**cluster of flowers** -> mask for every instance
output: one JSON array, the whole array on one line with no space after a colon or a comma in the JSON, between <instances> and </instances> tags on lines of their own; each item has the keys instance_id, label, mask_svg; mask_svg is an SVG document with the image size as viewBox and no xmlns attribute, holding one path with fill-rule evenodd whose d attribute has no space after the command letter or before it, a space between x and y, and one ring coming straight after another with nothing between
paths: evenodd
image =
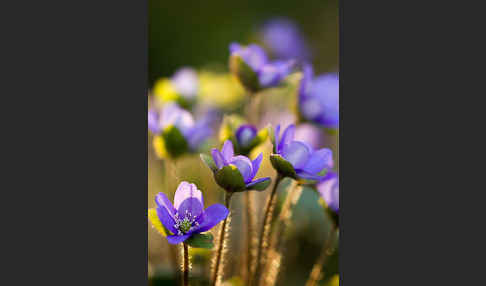
<instances>
[{"instance_id":1,"label":"cluster of flowers","mask_svg":"<svg viewBox=\"0 0 486 286\"><path fill-rule=\"evenodd\" d=\"M227 116L220 129L220 137L223 143L221 149L213 148L210 154L200 154L201 159L213 172L215 182L229 194L253 190L264 191L271 183L271 177L256 178L263 159L262 152L252 160L249 154L270 136L274 148L269 159L279 178L289 177L301 184L311 185L320 194L325 203L326 209L335 214L339 212L339 186L337 173L332 171L334 164L332 151L327 148L316 149L306 142L295 139L296 124L289 124L282 133L279 125L258 130L256 126ZM289 75L300 71L301 77L298 88L298 117L300 122L307 121L327 129L337 129L339 122L339 74L332 73L314 76L312 67L309 63L310 52L296 29L289 23L283 20L277 20L267 24L263 30L265 47L271 50L278 60L271 60L263 48L255 44L244 46L237 43L230 44L229 68L231 72L244 88L252 95L266 89L277 87L282 84ZM200 88L197 73L189 68L183 68L175 73L173 77L160 81L154 89L154 93L160 95L157 102L153 103L148 113L148 127L153 136L153 144L157 155L162 158L174 160L185 154L198 154L202 146L213 133L211 126L212 116L207 114L196 120L188 109L193 106ZM173 205L164 193L159 193L155 199L157 208L149 211L151 221L167 239L170 244L186 243L194 247L213 246L203 243L209 239L204 233L228 217L229 211L227 205L215 204L204 209L203 195L194 183L181 182L175 193Z\"/></svg>"}]
</instances>

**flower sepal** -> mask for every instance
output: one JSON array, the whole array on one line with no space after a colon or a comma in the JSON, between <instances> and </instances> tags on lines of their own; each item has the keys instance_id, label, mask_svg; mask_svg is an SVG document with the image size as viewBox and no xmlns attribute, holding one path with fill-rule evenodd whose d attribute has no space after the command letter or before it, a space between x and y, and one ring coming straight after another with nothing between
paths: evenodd
<instances>
[{"instance_id":1,"label":"flower sepal","mask_svg":"<svg viewBox=\"0 0 486 286\"><path fill-rule=\"evenodd\" d=\"M167 125L162 131L161 136L163 140L163 145L165 149L165 153L171 158L175 158L179 157L188 151L188 142L178 128L173 125Z\"/></svg>"},{"instance_id":2,"label":"flower sepal","mask_svg":"<svg viewBox=\"0 0 486 286\"><path fill-rule=\"evenodd\" d=\"M195 248L199 248L212 249L214 246L213 239L213 235L210 233L199 233L194 235L193 235L185 241L189 246Z\"/></svg>"},{"instance_id":3,"label":"flower sepal","mask_svg":"<svg viewBox=\"0 0 486 286\"><path fill-rule=\"evenodd\" d=\"M208 154L201 153L200 156L201 159L206 166L210 168L213 173L217 171L218 171L218 169L211 156L207 155Z\"/></svg>"},{"instance_id":4,"label":"flower sepal","mask_svg":"<svg viewBox=\"0 0 486 286\"><path fill-rule=\"evenodd\" d=\"M291 163L286 160L281 156L278 154L271 154L270 156L270 160L272 165L277 172L284 177L289 177L297 180L299 178L298 177L294 168Z\"/></svg>"},{"instance_id":5,"label":"flower sepal","mask_svg":"<svg viewBox=\"0 0 486 286\"><path fill-rule=\"evenodd\" d=\"M271 179L269 178L268 180L264 180L257 183L255 183L249 186L247 186L246 190L250 190L261 191L265 190L271 183Z\"/></svg>"},{"instance_id":6,"label":"flower sepal","mask_svg":"<svg viewBox=\"0 0 486 286\"><path fill-rule=\"evenodd\" d=\"M314 186L319 183L319 180L317 179L310 179L298 178L297 181L299 185L315 187ZM322 179L328 172L328 170L326 169L322 169L317 175L321 177Z\"/></svg>"},{"instance_id":7,"label":"flower sepal","mask_svg":"<svg viewBox=\"0 0 486 286\"><path fill-rule=\"evenodd\" d=\"M229 61L229 68L232 74L234 74L241 84L248 90L254 93L260 90L261 88L258 75L243 59L240 55L236 54L231 54Z\"/></svg>"},{"instance_id":8,"label":"flower sepal","mask_svg":"<svg viewBox=\"0 0 486 286\"><path fill-rule=\"evenodd\" d=\"M214 177L218 185L224 189L229 192L238 192L245 191L246 187L243 176L235 165L229 164L216 171L214 174Z\"/></svg>"}]
</instances>

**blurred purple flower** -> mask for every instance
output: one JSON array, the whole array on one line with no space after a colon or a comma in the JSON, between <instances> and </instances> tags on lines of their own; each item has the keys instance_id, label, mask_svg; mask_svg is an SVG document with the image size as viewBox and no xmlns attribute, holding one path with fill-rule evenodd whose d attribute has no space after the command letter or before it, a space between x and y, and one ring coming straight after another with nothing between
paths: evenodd
<instances>
[{"instance_id":1,"label":"blurred purple flower","mask_svg":"<svg viewBox=\"0 0 486 286\"><path fill-rule=\"evenodd\" d=\"M286 18L274 18L265 23L261 29L260 33L265 46L269 48L276 58L287 59L308 60L310 57L310 53L309 48L303 36L294 22Z\"/></svg>"},{"instance_id":2,"label":"blurred purple flower","mask_svg":"<svg viewBox=\"0 0 486 286\"><path fill-rule=\"evenodd\" d=\"M162 109L152 108L148 111L148 127L151 132L158 135L166 126L173 125L180 131L187 141L191 150L195 150L199 147L201 143L211 135L212 131L209 124L211 120L211 116L206 116L195 122L192 115L188 111L181 108L175 103L171 102L164 105Z\"/></svg>"},{"instance_id":3,"label":"blurred purple flower","mask_svg":"<svg viewBox=\"0 0 486 286\"><path fill-rule=\"evenodd\" d=\"M197 73L194 69L187 67L179 68L171 78L171 82L174 86L177 92L187 99L192 99L197 96L198 91L199 87L199 83Z\"/></svg>"},{"instance_id":4,"label":"blurred purple flower","mask_svg":"<svg viewBox=\"0 0 486 286\"><path fill-rule=\"evenodd\" d=\"M236 138L238 145L244 148L248 147L249 145L252 141L257 135L257 129L255 126L248 124L243 124L237 129L236 134Z\"/></svg>"},{"instance_id":5,"label":"blurred purple flower","mask_svg":"<svg viewBox=\"0 0 486 286\"><path fill-rule=\"evenodd\" d=\"M305 63L303 70L303 77L300 84L299 91L299 108L303 117L309 120L328 128L338 128L339 124L339 75L336 73L330 73L318 76L313 79L313 70L311 65Z\"/></svg>"},{"instance_id":6,"label":"blurred purple flower","mask_svg":"<svg viewBox=\"0 0 486 286\"><path fill-rule=\"evenodd\" d=\"M286 128L281 137L280 136L280 124L275 128L274 137L275 147L274 145L274 150L292 165L298 177L310 180L320 180L324 177L317 174L323 170L332 168L333 164L332 151L326 147L315 151L309 144L301 141L294 141L295 125L291 124Z\"/></svg>"},{"instance_id":7,"label":"blurred purple flower","mask_svg":"<svg viewBox=\"0 0 486 286\"><path fill-rule=\"evenodd\" d=\"M304 141L314 148L318 148L324 144L324 140L321 138L323 137L322 132L322 128L319 127L309 123L304 123L296 126L295 135L295 140L300 141Z\"/></svg>"},{"instance_id":8,"label":"blurred purple flower","mask_svg":"<svg viewBox=\"0 0 486 286\"><path fill-rule=\"evenodd\" d=\"M167 196L163 193L159 193L155 199L157 206L156 211L161 222L167 230L173 233L173 235L168 235L167 239L170 244L177 244L183 242L193 235L210 230L213 227L226 218L229 213L228 209L223 204L215 204L204 210L203 197L201 191L197 189L196 185L184 181L179 184L174 197L174 204L171 203Z\"/></svg>"},{"instance_id":9,"label":"blurred purple flower","mask_svg":"<svg viewBox=\"0 0 486 286\"><path fill-rule=\"evenodd\" d=\"M287 75L291 73L294 64L294 60L278 61L269 62L269 61L265 52L261 47L255 44L251 44L245 47L237 43L231 43L229 48L230 50L231 56L239 55L248 66L257 74L260 86L264 88L269 87L273 87L279 84Z\"/></svg>"},{"instance_id":10,"label":"blurred purple flower","mask_svg":"<svg viewBox=\"0 0 486 286\"><path fill-rule=\"evenodd\" d=\"M221 150L216 149L212 149L212 156L217 168L220 169L228 165L234 165L238 169L242 176L245 184L247 188L251 187L264 181L270 180L270 178L268 177L253 180L258 171L263 157L261 152L255 160L251 161L248 157L241 155L234 156L234 150L233 145L230 140L226 140Z\"/></svg>"},{"instance_id":11,"label":"blurred purple flower","mask_svg":"<svg viewBox=\"0 0 486 286\"><path fill-rule=\"evenodd\" d=\"M339 182L337 174L335 172L329 171L322 180L322 181L317 184L317 189L329 208L335 212L339 212Z\"/></svg>"}]
</instances>

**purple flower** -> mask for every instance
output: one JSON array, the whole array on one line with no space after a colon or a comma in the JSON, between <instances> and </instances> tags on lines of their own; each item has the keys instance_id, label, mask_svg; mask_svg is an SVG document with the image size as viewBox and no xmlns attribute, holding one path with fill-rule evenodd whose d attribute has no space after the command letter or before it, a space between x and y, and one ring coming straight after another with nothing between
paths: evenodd
<instances>
[{"instance_id":1,"label":"purple flower","mask_svg":"<svg viewBox=\"0 0 486 286\"><path fill-rule=\"evenodd\" d=\"M159 193L155 199L157 206L156 210L158 217L165 228L173 234L167 236L168 243L177 244L183 242L193 235L207 231L216 225L227 217L229 213L228 209L223 204L215 204L204 210L203 197L201 191L197 189L196 185L184 181L179 184L174 197L174 204L171 203L167 196L163 193Z\"/></svg>"},{"instance_id":2,"label":"purple flower","mask_svg":"<svg viewBox=\"0 0 486 286\"><path fill-rule=\"evenodd\" d=\"M162 109L151 108L148 113L148 126L150 131L155 134L161 133L168 126L173 125L179 130L186 140L191 150L195 151L201 144L201 143L211 135L212 131L207 122L211 119L208 117L195 122L191 113L179 107L176 103L171 102L164 105Z\"/></svg>"},{"instance_id":3,"label":"purple flower","mask_svg":"<svg viewBox=\"0 0 486 286\"><path fill-rule=\"evenodd\" d=\"M268 47L277 58L286 59L308 60L310 57L310 52L306 42L303 36L295 23L288 19L284 18L274 18L264 24L261 30L261 35L265 46Z\"/></svg>"},{"instance_id":4,"label":"purple flower","mask_svg":"<svg viewBox=\"0 0 486 286\"><path fill-rule=\"evenodd\" d=\"M277 86L292 70L294 64L294 60L278 61L269 62L269 61L265 52L259 45L251 44L245 47L237 43L230 43L230 49L231 57L238 56L246 63L257 76L259 88L264 88ZM254 89L258 89L258 87L251 87Z\"/></svg>"},{"instance_id":5,"label":"purple flower","mask_svg":"<svg viewBox=\"0 0 486 286\"><path fill-rule=\"evenodd\" d=\"M251 161L248 157L240 155L234 156L234 150L233 145L230 140L226 140L221 150L216 149L212 149L212 156L215 164L218 170L223 168L225 166L232 165L236 167L242 176L247 189L266 181L270 181L270 178L268 177L253 180L258 171L263 157L261 152L255 160Z\"/></svg>"},{"instance_id":6,"label":"purple flower","mask_svg":"<svg viewBox=\"0 0 486 286\"><path fill-rule=\"evenodd\" d=\"M324 177L318 174L325 169L330 169L333 165L332 151L326 147L315 151L309 144L301 141L294 141L295 125L291 124L286 128L281 137L280 136L280 125L277 125L274 134L274 152L282 157L291 164L296 174L299 178L311 180L320 180Z\"/></svg>"},{"instance_id":7,"label":"purple flower","mask_svg":"<svg viewBox=\"0 0 486 286\"><path fill-rule=\"evenodd\" d=\"M188 99L192 99L196 97L198 92L199 87L199 83L197 74L195 70L187 67L179 68L171 78L171 82L174 86L177 92L185 98Z\"/></svg>"},{"instance_id":8,"label":"purple flower","mask_svg":"<svg viewBox=\"0 0 486 286\"><path fill-rule=\"evenodd\" d=\"M299 108L302 115L306 119L317 123L328 128L338 128L339 122L339 75L336 73L330 73L318 76L313 79L313 72L312 68L309 64L305 64L303 70L303 77L300 84L299 91Z\"/></svg>"},{"instance_id":9,"label":"purple flower","mask_svg":"<svg viewBox=\"0 0 486 286\"><path fill-rule=\"evenodd\" d=\"M331 171L326 174L326 175L317 185L317 189L329 208L335 212L339 212L339 182L337 174Z\"/></svg>"},{"instance_id":10,"label":"purple flower","mask_svg":"<svg viewBox=\"0 0 486 286\"><path fill-rule=\"evenodd\" d=\"M244 148L248 147L253 140L257 135L257 129L255 126L248 124L243 124L237 129L236 134L236 138L238 145Z\"/></svg>"}]
</instances>

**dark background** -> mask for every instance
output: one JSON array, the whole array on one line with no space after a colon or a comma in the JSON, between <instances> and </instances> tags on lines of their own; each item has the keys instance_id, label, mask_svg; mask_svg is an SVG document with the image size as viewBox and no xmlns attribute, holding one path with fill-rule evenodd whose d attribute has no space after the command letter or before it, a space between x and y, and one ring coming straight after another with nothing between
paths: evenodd
<instances>
[{"instance_id":1,"label":"dark background","mask_svg":"<svg viewBox=\"0 0 486 286\"><path fill-rule=\"evenodd\" d=\"M175 70L183 65L188 65L198 68L208 64L217 63L226 65L229 53L228 48L230 42L237 41L246 44L254 40L256 30L261 23L273 17L286 17L296 22L307 39L314 53L313 65L317 73L337 70L339 62L338 57L339 46L338 29L338 0L318 0L296 1L292 0L274 1L262 1L258 0L242 1L228 1L224 0L206 1L173 1L149 0L148 14L149 18L149 84L161 76L170 76Z\"/></svg>"}]
</instances>

